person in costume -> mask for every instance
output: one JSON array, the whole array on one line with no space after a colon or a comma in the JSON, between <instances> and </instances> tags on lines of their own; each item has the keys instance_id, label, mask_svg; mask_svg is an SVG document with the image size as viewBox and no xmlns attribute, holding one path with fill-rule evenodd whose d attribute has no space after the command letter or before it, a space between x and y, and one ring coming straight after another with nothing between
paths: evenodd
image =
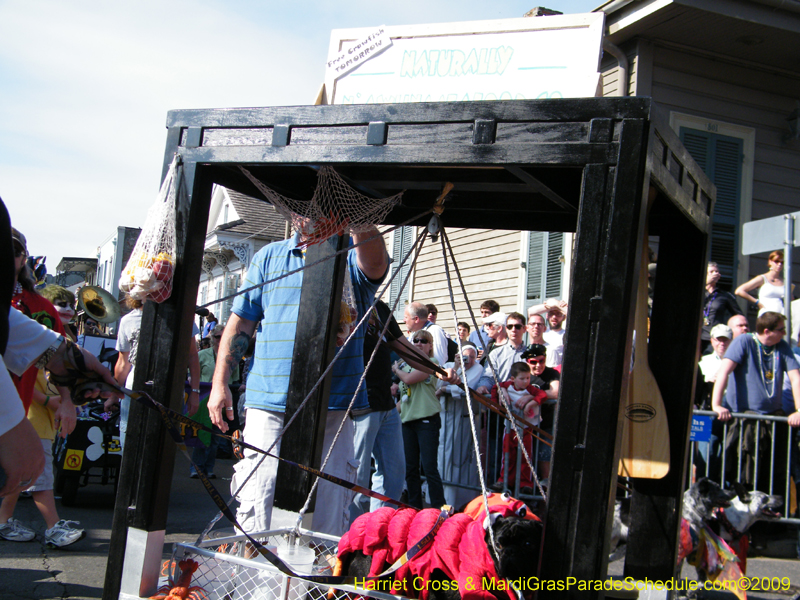
<instances>
[{"instance_id":1,"label":"person in costume","mask_svg":"<svg viewBox=\"0 0 800 600\"><path fill-rule=\"evenodd\" d=\"M60 285L50 284L41 289L41 295L52 303L59 315L68 337L73 341L77 341L77 329L73 323L76 313L75 307L76 303L75 294Z\"/></svg>"}]
</instances>

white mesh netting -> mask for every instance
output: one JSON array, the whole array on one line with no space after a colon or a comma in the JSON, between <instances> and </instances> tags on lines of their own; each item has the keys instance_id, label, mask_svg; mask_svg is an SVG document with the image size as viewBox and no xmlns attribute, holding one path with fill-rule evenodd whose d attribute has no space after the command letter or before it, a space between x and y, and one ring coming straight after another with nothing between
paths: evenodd
<instances>
[{"instance_id":1,"label":"white mesh netting","mask_svg":"<svg viewBox=\"0 0 800 600\"><path fill-rule=\"evenodd\" d=\"M165 564L159 585L169 585L177 580L179 574L178 561L190 559L198 564L189 584L199 591L195 597L210 600L328 600L332 597L338 600L359 596L377 598L383 600L396 600L404 598L377 591L364 589L363 585L357 589L348 585L335 586L337 590L330 596L330 586L287 577L261 557L245 558L246 539L241 535L235 535L231 537L204 541L199 547L186 544L175 544L172 559ZM296 571L314 575L332 575L331 565L336 555L338 538L324 534L302 530L302 534L296 540L299 546L313 549L315 557L310 569L294 565ZM257 539L261 539L265 545L280 556L282 548L288 545L289 529L253 534Z\"/></svg>"},{"instance_id":2,"label":"white mesh netting","mask_svg":"<svg viewBox=\"0 0 800 600\"><path fill-rule=\"evenodd\" d=\"M171 293L176 256L176 199L179 182L178 176L180 157L176 155L162 184L157 199L148 211L146 220L132 253L120 277L119 286L121 291L129 293L133 298L141 300L148 298L159 303L168 299Z\"/></svg>"},{"instance_id":3,"label":"white mesh netting","mask_svg":"<svg viewBox=\"0 0 800 600\"><path fill-rule=\"evenodd\" d=\"M295 200L277 193L255 177L246 169L240 166L241 170L275 207L280 214L290 221L296 230L301 232L306 239L306 245L318 243L336 234L341 235L349 231L357 233L382 222L385 216L402 199L402 192L386 198L374 198L361 194L348 185L332 167L324 166L319 169L316 190L311 200Z\"/></svg>"}]
</instances>

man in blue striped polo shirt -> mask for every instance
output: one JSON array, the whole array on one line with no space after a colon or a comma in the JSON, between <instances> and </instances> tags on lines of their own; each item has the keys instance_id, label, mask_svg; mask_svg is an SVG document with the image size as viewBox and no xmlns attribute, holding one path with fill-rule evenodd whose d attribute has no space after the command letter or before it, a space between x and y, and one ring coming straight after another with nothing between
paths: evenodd
<instances>
[{"instance_id":1,"label":"man in blue striped polo shirt","mask_svg":"<svg viewBox=\"0 0 800 600\"><path fill-rule=\"evenodd\" d=\"M231 370L239 361L258 325L254 365L247 379L246 402L247 415L244 438L248 443L266 450L273 444L283 426L303 276L301 271L237 296L222 338L208 406L212 422L224 432L229 428L222 416L224 410L228 418L233 418L232 399L227 384ZM269 530L275 489L277 461L245 449L245 457L237 464L231 487L234 493L238 490L237 518L246 532ZM359 318L364 315L387 271L388 259L383 239L376 228L352 236L355 243L375 238L348 252L346 277L352 286ZM364 324L344 349L333 368L323 452L324 459L364 371L363 350ZM240 289L250 288L305 266L305 256L300 233L289 239L263 247L254 257ZM351 491L321 480L317 494L317 507L311 525L312 530L341 536L348 527ZM354 459L352 419L347 419L325 471L353 482L357 466ZM369 407L366 386L362 386L352 408L360 409ZM255 468L255 473L242 489L237 490ZM278 455L281 445L279 440L272 452Z\"/></svg>"}]
</instances>

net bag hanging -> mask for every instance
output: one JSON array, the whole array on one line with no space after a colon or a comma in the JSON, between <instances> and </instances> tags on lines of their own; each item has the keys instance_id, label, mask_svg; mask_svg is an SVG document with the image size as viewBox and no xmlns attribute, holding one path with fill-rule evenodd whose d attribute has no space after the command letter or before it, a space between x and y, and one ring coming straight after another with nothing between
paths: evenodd
<instances>
[{"instance_id":1,"label":"net bag hanging","mask_svg":"<svg viewBox=\"0 0 800 600\"><path fill-rule=\"evenodd\" d=\"M120 277L119 288L135 299L142 300L148 299L161 304L171 296L176 257L176 197L180 183L179 170L180 157L176 155L161 186L157 199L148 211L146 220L133 251Z\"/></svg>"},{"instance_id":2,"label":"net bag hanging","mask_svg":"<svg viewBox=\"0 0 800 600\"><path fill-rule=\"evenodd\" d=\"M284 218L291 222L295 230L301 232L303 239L301 245L308 246L320 243L335 235L363 232L380 223L393 207L401 201L403 192L388 197L373 198L354 190L331 166L322 166L317 173L317 183L312 200L297 200L282 195L273 190L259 180L241 165L240 169Z\"/></svg>"}]
</instances>

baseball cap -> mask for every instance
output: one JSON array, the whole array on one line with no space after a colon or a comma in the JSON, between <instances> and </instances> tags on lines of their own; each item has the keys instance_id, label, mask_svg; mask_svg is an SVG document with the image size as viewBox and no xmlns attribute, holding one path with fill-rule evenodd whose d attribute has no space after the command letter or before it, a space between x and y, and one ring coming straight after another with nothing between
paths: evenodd
<instances>
[{"instance_id":1,"label":"baseball cap","mask_svg":"<svg viewBox=\"0 0 800 600\"><path fill-rule=\"evenodd\" d=\"M733 339L733 333L731 328L726 325L722 324L717 324L711 329L710 333L710 337L715 338L719 338L724 337L729 339Z\"/></svg>"},{"instance_id":2,"label":"baseball cap","mask_svg":"<svg viewBox=\"0 0 800 600\"><path fill-rule=\"evenodd\" d=\"M498 325L506 325L507 315L504 313L500 312L496 312L482 319L484 325Z\"/></svg>"}]
</instances>

